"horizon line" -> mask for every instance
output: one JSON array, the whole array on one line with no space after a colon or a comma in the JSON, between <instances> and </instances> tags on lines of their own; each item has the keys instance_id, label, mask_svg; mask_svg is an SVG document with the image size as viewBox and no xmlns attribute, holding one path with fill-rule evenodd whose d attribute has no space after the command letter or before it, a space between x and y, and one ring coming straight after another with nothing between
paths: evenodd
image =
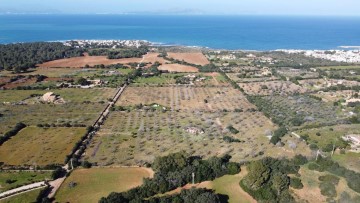
<instances>
[{"instance_id":1,"label":"horizon line","mask_svg":"<svg viewBox=\"0 0 360 203\"><path fill-rule=\"evenodd\" d=\"M105 15L119 15L148 16L277 16L282 17L280 16L295 17L360 17L360 13L359 15L345 14L337 14L333 15L329 14L256 14L258 13L250 14L222 14L200 13L138 13L134 12L118 13L60 13L62 12L56 13L49 13L33 12L35 13L27 12L21 13L20 11L19 13L13 12L0 12L0 15L100 15L98 16Z\"/></svg>"}]
</instances>

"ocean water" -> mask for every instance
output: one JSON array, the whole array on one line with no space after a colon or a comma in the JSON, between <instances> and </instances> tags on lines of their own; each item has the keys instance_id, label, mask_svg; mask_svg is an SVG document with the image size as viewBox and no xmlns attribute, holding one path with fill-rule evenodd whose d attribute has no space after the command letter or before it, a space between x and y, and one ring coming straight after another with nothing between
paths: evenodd
<instances>
[{"instance_id":1,"label":"ocean water","mask_svg":"<svg viewBox=\"0 0 360 203\"><path fill-rule=\"evenodd\" d=\"M136 39L172 45L199 46L220 49L269 50L280 49L336 49L340 46L360 46L360 17L300 17L278 16L153 16L131 15L0 15L0 43L28 42L37 41L51 41L77 39Z\"/></svg>"}]
</instances>

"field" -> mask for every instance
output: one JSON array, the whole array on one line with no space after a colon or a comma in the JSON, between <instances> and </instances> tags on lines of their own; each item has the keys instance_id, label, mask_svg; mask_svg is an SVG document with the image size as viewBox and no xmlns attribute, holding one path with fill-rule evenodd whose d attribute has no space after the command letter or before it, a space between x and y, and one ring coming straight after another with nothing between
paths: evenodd
<instances>
[{"instance_id":1,"label":"field","mask_svg":"<svg viewBox=\"0 0 360 203\"><path fill-rule=\"evenodd\" d=\"M50 180L51 174L51 172L29 172L25 171L19 172L13 172L1 171L0 174L0 193L11 189L14 188L34 182L37 182L47 180L45 179ZM7 180L11 180L11 183L6 183Z\"/></svg>"},{"instance_id":2,"label":"field","mask_svg":"<svg viewBox=\"0 0 360 203\"><path fill-rule=\"evenodd\" d=\"M283 68L280 68L276 69L277 73L288 78L298 77L305 78L317 78L319 75L319 73L311 71L309 71L305 69L301 69Z\"/></svg>"},{"instance_id":3,"label":"field","mask_svg":"<svg viewBox=\"0 0 360 203\"><path fill-rule=\"evenodd\" d=\"M320 190L319 186L321 182L318 178L321 176L328 175L328 172L321 172L309 170L307 166L301 167L299 172L301 176L299 176L304 186L302 189L291 189L295 195L298 201L300 200L311 202L328 202L332 199L336 200L340 202L358 202L360 197L358 193L355 192L347 186L347 183L345 179L341 177L337 177L341 180L339 182L335 187L336 193L331 193L331 195L334 195L334 198L329 198L321 194L321 190ZM349 199L345 199L344 196L349 196Z\"/></svg>"},{"instance_id":4,"label":"field","mask_svg":"<svg viewBox=\"0 0 360 203\"><path fill-rule=\"evenodd\" d=\"M307 91L306 89L299 86L289 81L270 81L268 82L262 82L242 83L238 83L238 84L247 94L252 95L263 95L282 94L288 94L303 93Z\"/></svg>"},{"instance_id":5,"label":"field","mask_svg":"<svg viewBox=\"0 0 360 203\"><path fill-rule=\"evenodd\" d=\"M164 193L165 194L156 195L157 197L161 197L167 195L171 195L175 194L180 193L182 189L191 189L192 187L199 188L204 188L213 190L218 194L225 195L229 197L228 202L231 203L256 203L256 200L255 200L240 187L239 183L243 178L247 174L246 167L242 167L240 173L235 175L226 175L216 179L212 181L206 181L199 183L192 185L194 184L188 184L182 187L180 187L174 190Z\"/></svg>"},{"instance_id":6,"label":"field","mask_svg":"<svg viewBox=\"0 0 360 203\"><path fill-rule=\"evenodd\" d=\"M360 66L356 65L354 66L329 66L319 67L319 69L324 70L342 70L346 69L344 70L349 69L360 69Z\"/></svg>"},{"instance_id":7,"label":"field","mask_svg":"<svg viewBox=\"0 0 360 203\"><path fill-rule=\"evenodd\" d=\"M1 200L0 199L0 203L23 203L36 202L37 198L39 194L42 189L42 188L40 189L36 189L29 192L27 192L11 197Z\"/></svg>"},{"instance_id":8,"label":"field","mask_svg":"<svg viewBox=\"0 0 360 203\"><path fill-rule=\"evenodd\" d=\"M338 153L334 154L333 159L340 164L340 165L345 167L358 173L360 173L360 161L359 163L360 158L360 154L359 153L349 152L344 153L346 154L342 154Z\"/></svg>"},{"instance_id":9,"label":"field","mask_svg":"<svg viewBox=\"0 0 360 203\"><path fill-rule=\"evenodd\" d=\"M174 110L189 110L212 111L227 110L232 111L236 109L242 109L245 111L255 108L255 106L248 102L245 97L241 92L230 87L197 87L173 86L171 87L131 87L127 88L121 98L116 104L120 106L133 106L141 103L144 105L149 105L155 103L168 107Z\"/></svg>"},{"instance_id":10,"label":"field","mask_svg":"<svg viewBox=\"0 0 360 203\"><path fill-rule=\"evenodd\" d=\"M57 202L68 202L87 203L98 202L100 198L108 195L112 192L121 192L126 191L134 187L138 186L142 184L143 178L152 176L151 169L143 168L93 168L89 169L78 169L72 172L70 176L65 180L60 189L56 194L55 198ZM72 188L68 187L70 182L76 183L76 186Z\"/></svg>"},{"instance_id":11,"label":"field","mask_svg":"<svg viewBox=\"0 0 360 203\"><path fill-rule=\"evenodd\" d=\"M337 107L335 107L331 104L316 100L305 95L295 95L286 97L282 96L267 96L259 97L261 96L252 97L255 103L262 107L262 111L269 115L273 121L281 122L285 125L300 128L307 126L330 125L334 125L343 121L344 115L337 114Z\"/></svg>"},{"instance_id":12,"label":"field","mask_svg":"<svg viewBox=\"0 0 360 203\"><path fill-rule=\"evenodd\" d=\"M188 86L152 87L128 87L116 105L125 109L127 111L113 111L101 129L91 143L86 153L85 159L102 166L107 165L140 165L152 162L156 156L166 155L173 152L184 150L193 155L199 155L205 157L217 156L229 153L235 161L250 160L263 156L286 157L291 157L301 150L304 154L308 151L305 144L293 138L286 140L284 148L274 148L269 142L268 136L278 127L261 113L257 111L255 106L249 102L241 92L231 87L194 87ZM230 125L238 131L235 135L229 130ZM193 132L187 130L193 128ZM235 140L229 142L230 138Z\"/></svg>"},{"instance_id":13,"label":"field","mask_svg":"<svg viewBox=\"0 0 360 203\"><path fill-rule=\"evenodd\" d=\"M133 69L110 69L82 68L73 68L69 67L57 68L40 67L33 69L29 69L27 72L18 74L13 73L9 71L4 71L0 72L0 76L7 77L11 77L19 75L25 76L32 75L44 75L50 78L55 78L60 79L76 77L91 77L91 76L104 74L109 71L117 71L121 73L122 74L126 74L132 70Z\"/></svg>"},{"instance_id":14,"label":"field","mask_svg":"<svg viewBox=\"0 0 360 203\"><path fill-rule=\"evenodd\" d=\"M130 85L133 86L168 86L176 84L176 80L177 78L181 78L193 75L199 78L204 78L204 80L198 81L194 81L193 80L192 85L199 87L206 87L225 86L229 86L229 84L223 76L217 73L190 73L192 74L186 73L164 73L158 76L149 77L145 78L145 77L138 78Z\"/></svg>"},{"instance_id":15,"label":"field","mask_svg":"<svg viewBox=\"0 0 360 203\"><path fill-rule=\"evenodd\" d=\"M118 59L108 59L107 56L90 56L86 55L81 57L76 57L64 59L61 59L47 62L37 65L41 68L58 68L71 67L75 67L79 68L81 67L85 67L85 65L93 66L98 65L102 65L100 64L107 65L116 64L120 63L124 64L129 63L139 63L141 60L141 58Z\"/></svg>"},{"instance_id":16,"label":"field","mask_svg":"<svg viewBox=\"0 0 360 203\"><path fill-rule=\"evenodd\" d=\"M183 60L189 63L199 65L204 65L209 64L209 62L207 58L200 52L188 53L173 53L169 52L168 55L169 59L170 58L176 59L181 61Z\"/></svg>"},{"instance_id":17,"label":"field","mask_svg":"<svg viewBox=\"0 0 360 203\"><path fill-rule=\"evenodd\" d=\"M184 65L178 64L164 64L157 68L160 69L158 70L173 72L199 72L199 71L196 67Z\"/></svg>"},{"instance_id":18,"label":"field","mask_svg":"<svg viewBox=\"0 0 360 203\"><path fill-rule=\"evenodd\" d=\"M309 137L308 141L311 145L311 143L318 145L318 147L323 148L327 145L329 144L333 144L340 141L342 136L352 134L360 134L360 124L355 124L353 125L344 125L328 126L319 128L305 129L295 132L298 134L302 136L308 135L307 136Z\"/></svg>"},{"instance_id":19,"label":"field","mask_svg":"<svg viewBox=\"0 0 360 203\"><path fill-rule=\"evenodd\" d=\"M47 128L27 127L19 132L18 134L0 146L0 162L4 162L5 165L40 165L42 166L50 164L60 164L64 163L65 158L71 151L76 142L85 134L86 128Z\"/></svg>"},{"instance_id":20,"label":"field","mask_svg":"<svg viewBox=\"0 0 360 203\"><path fill-rule=\"evenodd\" d=\"M237 83L248 83L255 82L270 81L279 80L278 78L274 76L264 77L258 77L246 78L242 78L238 77L239 73L226 73L227 76L232 80Z\"/></svg>"},{"instance_id":21,"label":"field","mask_svg":"<svg viewBox=\"0 0 360 203\"><path fill-rule=\"evenodd\" d=\"M355 86L359 86L360 84L360 82L347 80L333 79L306 79L304 80L299 80L300 85L305 88L312 90L318 90L334 86L343 85L350 87Z\"/></svg>"},{"instance_id":22,"label":"field","mask_svg":"<svg viewBox=\"0 0 360 203\"><path fill-rule=\"evenodd\" d=\"M116 89L104 88L99 89L71 89L51 90L65 100L65 104L46 104L40 103L38 97L29 97L33 94L44 94L48 91L42 90L12 90L0 91L0 102L10 102L11 104L0 104L0 113L4 115L0 119L0 134L3 134L10 130L19 122L23 122L28 125L46 124L60 126L68 123L72 125L84 125L88 126L93 124L98 117L100 113L105 107L107 103L107 99L112 97L115 93Z\"/></svg>"},{"instance_id":23,"label":"field","mask_svg":"<svg viewBox=\"0 0 360 203\"><path fill-rule=\"evenodd\" d=\"M218 178L211 182L211 186L210 188L214 189L216 193L220 194L224 194L229 196L229 203L256 203L256 200L255 200L241 188L239 184L240 182L247 173L245 167L242 167L242 171L239 174L235 175L226 175L222 177Z\"/></svg>"},{"instance_id":24,"label":"field","mask_svg":"<svg viewBox=\"0 0 360 203\"><path fill-rule=\"evenodd\" d=\"M108 59L107 56L90 56L86 54L85 55L85 56L80 57L76 57L64 59L56 60L37 65L42 68L54 68L75 67L79 67L77 68L83 67L86 65L92 66L97 65L108 65L122 63L120 64L137 63L154 63L157 61L161 63L163 63L168 62L162 58L158 57L157 58L158 53L149 53L142 58L134 58L112 59Z\"/></svg>"},{"instance_id":25,"label":"field","mask_svg":"<svg viewBox=\"0 0 360 203\"><path fill-rule=\"evenodd\" d=\"M335 102L341 100L345 100L352 97L356 92L357 91L351 90L345 90L341 91L337 91L323 92L319 92L315 94L312 95L322 98L322 101L327 102Z\"/></svg>"}]
</instances>

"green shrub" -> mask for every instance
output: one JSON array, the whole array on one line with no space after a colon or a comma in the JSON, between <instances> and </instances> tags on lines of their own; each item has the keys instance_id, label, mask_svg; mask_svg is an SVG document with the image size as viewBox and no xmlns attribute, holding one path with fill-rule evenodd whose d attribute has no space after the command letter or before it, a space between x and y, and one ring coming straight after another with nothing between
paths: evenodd
<instances>
[{"instance_id":1,"label":"green shrub","mask_svg":"<svg viewBox=\"0 0 360 203\"><path fill-rule=\"evenodd\" d=\"M294 177L295 178L291 178L290 181L290 186L295 189L302 189L303 187L303 183L302 185L301 179Z\"/></svg>"}]
</instances>

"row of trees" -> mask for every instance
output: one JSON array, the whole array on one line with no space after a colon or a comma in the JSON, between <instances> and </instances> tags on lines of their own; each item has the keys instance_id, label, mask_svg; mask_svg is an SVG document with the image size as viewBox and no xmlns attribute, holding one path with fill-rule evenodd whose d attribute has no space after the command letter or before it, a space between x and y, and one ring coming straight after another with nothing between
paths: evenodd
<instances>
[{"instance_id":1,"label":"row of trees","mask_svg":"<svg viewBox=\"0 0 360 203\"><path fill-rule=\"evenodd\" d=\"M21 72L25 71L29 68L34 68L38 64L49 61L59 59L73 57L82 55L83 50L66 46L61 43L55 42L36 42L34 43L21 43L4 45L0 45L0 70L3 69L12 71L17 72Z\"/></svg>"},{"instance_id":2,"label":"row of trees","mask_svg":"<svg viewBox=\"0 0 360 203\"><path fill-rule=\"evenodd\" d=\"M148 47L144 46L142 46L138 48L131 48L111 49L93 49L88 51L89 55L92 56L106 56L110 59L132 58L140 58L144 55L149 51Z\"/></svg>"},{"instance_id":3,"label":"row of trees","mask_svg":"<svg viewBox=\"0 0 360 203\"><path fill-rule=\"evenodd\" d=\"M184 152L179 152L163 157L156 158L152 166L155 172L154 178L150 179L144 179L144 184L138 187L122 193L113 193L108 196L101 199L100 202L104 203L117 202L129 202L130 200L133 202L147 202L143 199L149 199L153 201L151 197L157 194L161 194L179 187L183 186L188 183L192 182L192 173L196 174L194 180L197 183L204 181L211 180L226 174L237 174L240 170L240 165L229 161L231 157L227 155L221 158L213 157L207 160L203 160L199 157L193 157L189 156ZM175 197L169 197L174 199Z\"/></svg>"}]
</instances>

